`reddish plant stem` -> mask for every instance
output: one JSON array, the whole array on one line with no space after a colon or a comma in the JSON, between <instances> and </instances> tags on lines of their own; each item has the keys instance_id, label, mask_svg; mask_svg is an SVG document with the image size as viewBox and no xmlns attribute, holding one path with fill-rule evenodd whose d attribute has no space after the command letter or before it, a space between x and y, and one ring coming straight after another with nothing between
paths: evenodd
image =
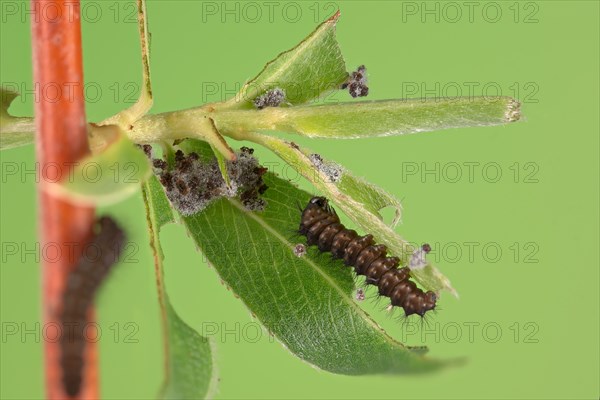
<instances>
[{"instance_id":1,"label":"reddish plant stem","mask_svg":"<svg viewBox=\"0 0 600 400\"><path fill-rule=\"evenodd\" d=\"M94 208L72 204L49 194L45 189L46 182L57 180L57 172L66 177L72 165L88 153L87 133L83 89L83 74L79 1L70 0L64 1L32 0L32 36L34 83L40 87L61 91L51 99L40 98L35 104L36 142L37 163L42 175L38 185L39 199L41 249L56 249L56 255L42 257L43 296L42 301L44 325L49 337L53 331L60 335L60 320L62 294L67 277L91 237L94 219ZM60 340L44 340L46 395L48 399L63 399L67 397L63 388L60 361ZM87 341L82 386L77 398L82 399L98 398L97 355L95 343ZM93 318L93 310L88 317Z\"/></svg>"}]
</instances>

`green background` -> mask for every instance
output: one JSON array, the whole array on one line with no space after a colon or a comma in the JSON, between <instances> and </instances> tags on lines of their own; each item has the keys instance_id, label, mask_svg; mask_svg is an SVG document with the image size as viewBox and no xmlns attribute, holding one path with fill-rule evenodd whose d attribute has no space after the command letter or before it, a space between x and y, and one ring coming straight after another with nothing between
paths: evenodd
<instances>
[{"instance_id":1,"label":"green background","mask_svg":"<svg viewBox=\"0 0 600 400\"><path fill-rule=\"evenodd\" d=\"M445 295L440 301L441 311L414 335L366 300L364 305L393 336L410 344L427 344L434 358L466 357L466 365L423 376L340 376L320 371L299 360L263 332L257 339L257 324L242 303L220 283L180 226L170 225L162 230L167 285L173 304L185 321L200 332L216 329L219 383L218 398L598 398L599 394L599 139L599 6L597 1L476 2L471 22L465 3L383 1L296 2L290 7L276 1L272 21L264 2L246 3L150 1L148 7L152 37L152 71L156 113L185 108L225 98L279 52L294 46L338 6L342 12L337 36L349 68L365 63L369 73L370 99L405 98L408 86L425 84L430 96L453 95L459 86L466 96L470 85L476 95L495 94L494 87L523 101L524 122L507 126L450 130L402 137L344 141L295 139L403 199L404 218L397 231L412 242L430 242L435 249L431 256L460 293L460 301ZM108 210L127 226L131 240L139 247L132 263L118 266L97 301L101 335L101 389L104 398L154 398L162 381L162 353L158 305L142 200L140 192ZM82 2L89 12L83 23L85 78L89 85L87 119L97 122L130 104L140 81L139 51L133 2ZM43 397L42 335L5 335L8 325L35 331L40 309L40 271L34 255L4 255L0 269L2 329L0 398L6 399ZM36 240L35 178L4 175L9 165L33 169L33 146L2 152L1 243L17 243L20 249L32 249ZM18 84L22 93L32 89L28 2L16 2L17 15L2 2L1 53L1 84ZM260 158L282 175L311 190L266 149L256 149ZM34 97L28 93L10 108L14 115L32 115ZM440 182L432 175L407 175L408 168L433 169L439 162ZM478 162L471 180L466 164ZM217 15L203 13L207 6L217 6ZM137 326L133 344L124 336ZM454 183L457 164L463 175ZM503 176L493 183L497 168ZM503 15L494 23L496 8ZM219 86L217 95L206 91ZM456 20L456 5L463 14ZM223 6L235 11L225 15ZM256 17L256 5L263 15Z\"/></svg>"}]
</instances>

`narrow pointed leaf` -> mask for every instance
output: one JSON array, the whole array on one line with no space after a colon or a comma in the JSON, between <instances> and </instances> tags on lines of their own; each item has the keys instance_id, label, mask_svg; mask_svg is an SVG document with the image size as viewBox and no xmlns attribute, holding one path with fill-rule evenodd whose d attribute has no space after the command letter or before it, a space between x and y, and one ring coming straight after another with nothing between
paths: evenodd
<instances>
[{"instance_id":1,"label":"narrow pointed leaf","mask_svg":"<svg viewBox=\"0 0 600 400\"><path fill-rule=\"evenodd\" d=\"M198 399L211 398L216 386L216 376L214 364L214 350L210 340L200 335L183 321L177 314L170 303L165 290L163 267L163 256L159 240L160 227L175 220L169 203L164 194L162 187L155 177L151 177L145 185L143 190L151 241L151 245L154 255L160 306L163 320L163 332L165 336L165 380L160 398L167 399Z\"/></svg>"},{"instance_id":2,"label":"narrow pointed leaf","mask_svg":"<svg viewBox=\"0 0 600 400\"><path fill-rule=\"evenodd\" d=\"M275 59L269 62L257 76L245 84L237 95L225 103L227 107L236 108L253 108L253 102L256 97L273 88L279 88L284 90L286 94L286 101L294 105L304 103L318 97L324 93L338 88L348 77L344 60L335 35L335 27L340 15L339 11L316 28L317 29L295 47L278 55Z\"/></svg>"},{"instance_id":3,"label":"narrow pointed leaf","mask_svg":"<svg viewBox=\"0 0 600 400\"><path fill-rule=\"evenodd\" d=\"M241 133L269 130L291 132L310 137L333 138L358 138L399 135L440 130L445 129L499 125L517 121L520 117L520 103L509 97L480 97L466 98L390 100L329 104L312 106L308 105L288 108L266 108L262 110L227 111L214 116L221 134L237 137Z\"/></svg>"},{"instance_id":4,"label":"narrow pointed leaf","mask_svg":"<svg viewBox=\"0 0 600 400\"><path fill-rule=\"evenodd\" d=\"M430 371L441 367L443 363L422 357L422 349L414 350L406 347L386 334L355 301L353 295L354 283L351 271L340 262L332 262L328 256L311 247L306 255L298 258L292 250L304 240L295 233L298 228L301 213L296 204L306 203L311 196L288 183L267 173L265 181L269 187L264 196L268 203L266 211L254 213L246 211L240 202L234 199L220 199L201 212L183 219L191 236L223 280L265 326L273 334L295 355L321 369L342 374L413 373Z\"/></svg>"},{"instance_id":5,"label":"narrow pointed leaf","mask_svg":"<svg viewBox=\"0 0 600 400\"><path fill-rule=\"evenodd\" d=\"M20 94L0 86L0 150L14 148L33 143L34 137L35 127L33 118L27 117L16 117L12 116L7 112L11 102Z\"/></svg>"}]
</instances>

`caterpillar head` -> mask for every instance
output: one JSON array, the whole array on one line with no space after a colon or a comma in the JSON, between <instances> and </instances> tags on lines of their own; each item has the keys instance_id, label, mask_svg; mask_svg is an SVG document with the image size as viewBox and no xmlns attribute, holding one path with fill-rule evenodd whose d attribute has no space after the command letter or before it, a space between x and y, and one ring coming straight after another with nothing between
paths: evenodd
<instances>
[{"instance_id":1,"label":"caterpillar head","mask_svg":"<svg viewBox=\"0 0 600 400\"><path fill-rule=\"evenodd\" d=\"M329 204L329 202L327 198L319 196L314 196L316 197L311 198L305 210L320 210L332 215L336 214L335 211Z\"/></svg>"},{"instance_id":2,"label":"caterpillar head","mask_svg":"<svg viewBox=\"0 0 600 400\"><path fill-rule=\"evenodd\" d=\"M324 197L316 196L311 198L307 205L302 212L301 222L299 231L301 234L305 234L308 228L314 224L317 221L327 218L332 218L336 220L339 220L335 211L329 204L328 199Z\"/></svg>"}]
</instances>

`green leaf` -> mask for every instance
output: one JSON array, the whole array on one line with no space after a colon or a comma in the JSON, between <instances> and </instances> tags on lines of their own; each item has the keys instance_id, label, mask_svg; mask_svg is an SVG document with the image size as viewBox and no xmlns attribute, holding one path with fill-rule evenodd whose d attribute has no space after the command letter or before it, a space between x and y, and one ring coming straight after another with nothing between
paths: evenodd
<instances>
[{"instance_id":1,"label":"green leaf","mask_svg":"<svg viewBox=\"0 0 600 400\"><path fill-rule=\"evenodd\" d=\"M394 211L394 217L389 224L393 229L397 225L401 218L402 206L398 199L381 188L361 178L356 176L344 169L340 180L337 185L340 192L346 194L356 201L360 203L364 206L365 210L374 214L380 219L384 220L379 211L387 207L391 207Z\"/></svg>"},{"instance_id":2,"label":"green leaf","mask_svg":"<svg viewBox=\"0 0 600 400\"><path fill-rule=\"evenodd\" d=\"M90 144L97 152L77 162L70 174L57 183L53 183L48 186L49 190L56 194L78 202L100 205L113 204L138 191L140 186L151 174L151 169L148 159L140 149L136 147L116 125L107 125L92 129Z\"/></svg>"},{"instance_id":3,"label":"green leaf","mask_svg":"<svg viewBox=\"0 0 600 400\"><path fill-rule=\"evenodd\" d=\"M214 146L211 146L212 151L213 150L214 154L217 159L219 168L224 181L229 188L230 186L230 178L227 169L227 160L226 160L224 155L217 150Z\"/></svg>"},{"instance_id":4,"label":"green leaf","mask_svg":"<svg viewBox=\"0 0 600 400\"><path fill-rule=\"evenodd\" d=\"M214 351L212 341L200 335L180 319L170 303L164 286L163 255L159 240L160 227L175 220L169 203L158 180L153 175L143 187L143 191L151 240L151 246L154 254L157 283L163 323L163 328L165 339L165 350L166 366L164 386L160 397L164 399L198 399L211 398L214 393L217 381L214 369Z\"/></svg>"},{"instance_id":5,"label":"green leaf","mask_svg":"<svg viewBox=\"0 0 600 400\"><path fill-rule=\"evenodd\" d=\"M271 136L256 134L248 134L246 139L262 145L271 150L299 172L321 192L333 201L348 217L365 231L373 234L377 241L385 244L393 255L399 257L402 265L408 265L416 248L397 234L383 222L378 212L382 204L400 207L400 203L391 203L392 197L375 186L367 183L354 177L345 170L342 174L342 178L339 183L332 182L324 172L315 166L309 157L309 152L301 149L296 145ZM421 269L415 269L411 273L417 282L426 289L438 292L442 290L447 290L455 296L458 296L450 281L428 261Z\"/></svg>"},{"instance_id":6,"label":"green leaf","mask_svg":"<svg viewBox=\"0 0 600 400\"><path fill-rule=\"evenodd\" d=\"M278 55L275 59L269 62L257 76L245 84L237 95L225 103L226 108L253 108L253 102L256 97L273 88L279 88L284 90L286 94L286 100L293 105L304 103L318 97L328 91L336 89L347 79L348 75L342 54L335 36L335 27L340 15L339 11L318 26L312 33L295 47Z\"/></svg>"},{"instance_id":7,"label":"green leaf","mask_svg":"<svg viewBox=\"0 0 600 400\"><path fill-rule=\"evenodd\" d=\"M313 247L301 258L292 252L296 244L305 242L297 233L301 213L297 205L306 203L311 195L270 174L265 174L265 181L269 187L264 197L268 203L266 210L258 213L248 212L236 199L220 199L201 212L182 219L190 234L221 278L245 304L256 318L294 354L313 365L325 370L340 374L413 373L430 371L440 368L444 363L421 356L422 349L407 348L386 334L354 300L354 282L351 270L339 261L332 262L327 254L320 253Z\"/></svg>"},{"instance_id":8,"label":"green leaf","mask_svg":"<svg viewBox=\"0 0 600 400\"><path fill-rule=\"evenodd\" d=\"M213 376L214 341L200 335L183 321L178 316L166 297L168 332L168 361L169 369L167 373L167 379L163 388L161 397L165 399L202 399L211 398L216 388L216 376Z\"/></svg>"},{"instance_id":9,"label":"green leaf","mask_svg":"<svg viewBox=\"0 0 600 400\"><path fill-rule=\"evenodd\" d=\"M153 174L142 187L142 190L147 211L147 221L149 225L151 240L151 244L155 244L159 245L158 236L160 229L166 224L175 222L175 218L169 201L165 194L162 186L156 177ZM162 260L163 256L159 246L157 246L157 251L154 256L158 255L160 258L162 268Z\"/></svg>"},{"instance_id":10,"label":"green leaf","mask_svg":"<svg viewBox=\"0 0 600 400\"><path fill-rule=\"evenodd\" d=\"M205 141L194 139L186 139L182 141L177 143L177 147L187 153L196 152L194 153L198 154L203 162L207 162L217 155L218 152L214 150L214 146Z\"/></svg>"},{"instance_id":11,"label":"green leaf","mask_svg":"<svg viewBox=\"0 0 600 400\"><path fill-rule=\"evenodd\" d=\"M214 115L215 122L222 134L244 140L243 134L255 131L272 130L297 133L309 137L334 138L359 138L398 135L455 128L499 125L517 121L520 117L520 103L509 97L472 97L474 98L389 100L331 104L282 108L266 108L262 110L226 111Z\"/></svg>"},{"instance_id":12,"label":"green leaf","mask_svg":"<svg viewBox=\"0 0 600 400\"><path fill-rule=\"evenodd\" d=\"M14 148L33 143L35 130L34 119L29 117L16 117L12 116L8 113L8 109L13 100L20 94L0 86L0 150Z\"/></svg>"}]
</instances>

